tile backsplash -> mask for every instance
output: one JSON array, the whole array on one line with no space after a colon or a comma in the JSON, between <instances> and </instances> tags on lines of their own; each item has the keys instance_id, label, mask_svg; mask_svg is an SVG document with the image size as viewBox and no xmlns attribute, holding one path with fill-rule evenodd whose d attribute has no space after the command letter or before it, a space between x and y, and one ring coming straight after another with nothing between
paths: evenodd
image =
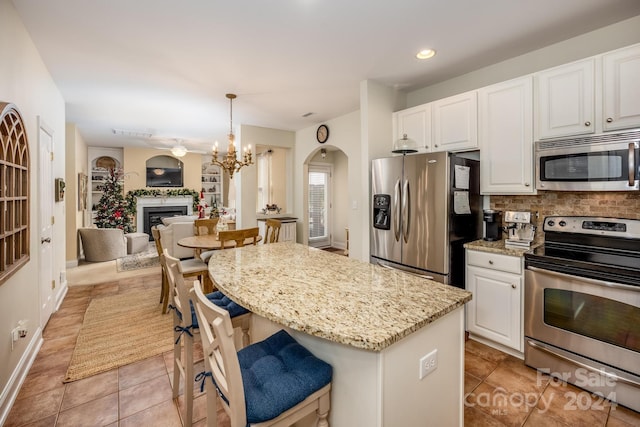
<instances>
[{"instance_id":1,"label":"tile backsplash","mask_svg":"<svg viewBox=\"0 0 640 427\"><path fill-rule=\"evenodd\" d=\"M537 196L510 196L494 195L490 196L490 209L505 211L509 210L520 211L530 211L534 214L531 222L538 226L535 240L542 239L542 224L545 217L550 215L585 216L617 217L635 219L640 219L640 192L563 192L541 191ZM538 215L536 219L535 215L536 211Z\"/></svg>"}]
</instances>

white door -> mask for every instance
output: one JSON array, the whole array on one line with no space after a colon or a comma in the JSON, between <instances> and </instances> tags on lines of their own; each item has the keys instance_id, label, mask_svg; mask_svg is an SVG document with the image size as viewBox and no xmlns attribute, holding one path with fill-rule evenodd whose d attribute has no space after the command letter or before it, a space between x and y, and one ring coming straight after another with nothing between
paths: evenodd
<instances>
[{"instance_id":1,"label":"white door","mask_svg":"<svg viewBox=\"0 0 640 427\"><path fill-rule=\"evenodd\" d=\"M40 304L40 325L43 329L52 313L54 304L53 291L55 284L53 277L53 256L52 235L53 201L54 187L52 173L53 131L38 117L39 169L39 192L40 196L39 211L40 262L39 269Z\"/></svg>"},{"instance_id":2,"label":"white door","mask_svg":"<svg viewBox=\"0 0 640 427\"><path fill-rule=\"evenodd\" d=\"M309 245L315 247L329 247L331 244L330 212L331 208L331 166L323 165L309 165L309 185L308 189L309 211Z\"/></svg>"}]
</instances>

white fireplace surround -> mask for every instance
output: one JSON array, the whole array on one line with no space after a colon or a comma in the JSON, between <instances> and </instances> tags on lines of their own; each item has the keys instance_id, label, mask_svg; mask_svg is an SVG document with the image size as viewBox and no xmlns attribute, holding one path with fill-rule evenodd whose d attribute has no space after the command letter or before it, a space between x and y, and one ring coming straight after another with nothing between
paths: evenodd
<instances>
[{"instance_id":1,"label":"white fireplace surround","mask_svg":"<svg viewBox=\"0 0 640 427\"><path fill-rule=\"evenodd\" d=\"M187 215L193 215L193 196L175 196L153 197L143 197L136 197L136 229L141 232L144 228L144 214L143 212L145 207L187 207Z\"/></svg>"}]
</instances>

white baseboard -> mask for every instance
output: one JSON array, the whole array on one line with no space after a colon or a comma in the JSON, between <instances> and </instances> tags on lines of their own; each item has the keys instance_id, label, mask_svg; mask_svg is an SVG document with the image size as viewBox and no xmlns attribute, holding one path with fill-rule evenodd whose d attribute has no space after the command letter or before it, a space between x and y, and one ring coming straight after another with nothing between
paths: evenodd
<instances>
[{"instance_id":1,"label":"white baseboard","mask_svg":"<svg viewBox=\"0 0 640 427\"><path fill-rule=\"evenodd\" d=\"M5 388L0 396L0 426L4 425L21 387L43 343L42 330L39 326L33 336L19 362L9 379Z\"/></svg>"}]
</instances>

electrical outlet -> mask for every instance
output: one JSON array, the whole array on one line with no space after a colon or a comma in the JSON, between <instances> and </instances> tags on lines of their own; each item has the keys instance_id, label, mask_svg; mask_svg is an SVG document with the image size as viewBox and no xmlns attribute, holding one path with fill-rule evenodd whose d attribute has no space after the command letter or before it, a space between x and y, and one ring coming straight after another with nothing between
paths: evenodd
<instances>
[{"instance_id":1,"label":"electrical outlet","mask_svg":"<svg viewBox=\"0 0 640 427\"><path fill-rule=\"evenodd\" d=\"M419 369L419 380L423 379L427 375L433 372L437 367L437 349L435 349L429 353L421 358L419 364L420 362Z\"/></svg>"}]
</instances>

